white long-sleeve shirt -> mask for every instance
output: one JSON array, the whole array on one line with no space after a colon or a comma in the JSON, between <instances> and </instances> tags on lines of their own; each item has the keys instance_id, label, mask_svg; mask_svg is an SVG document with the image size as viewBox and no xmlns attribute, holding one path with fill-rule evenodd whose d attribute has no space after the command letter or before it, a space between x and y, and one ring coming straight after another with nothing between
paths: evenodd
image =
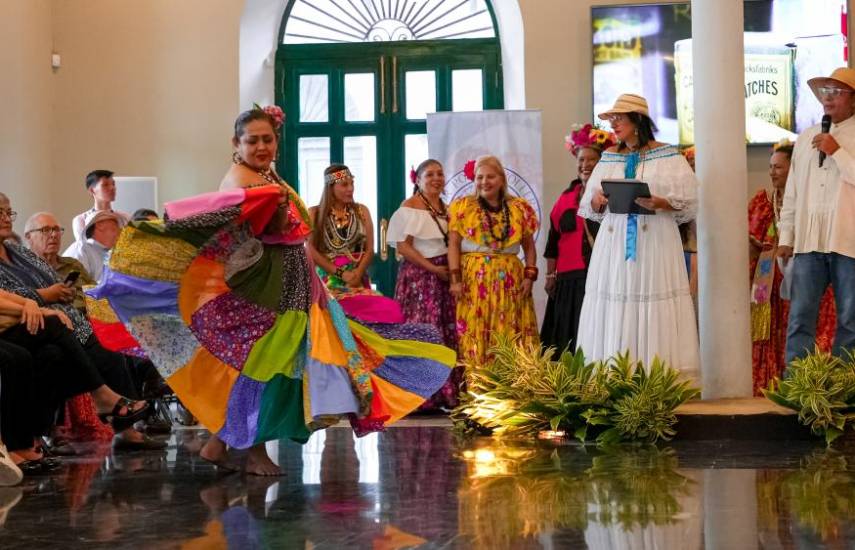
<instances>
[{"instance_id":1,"label":"white long-sleeve shirt","mask_svg":"<svg viewBox=\"0 0 855 550\"><path fill-rule=\"evenodd\" d=\"M73 258L77 260L83 265L94 280L98 281L102 273L104 264L109 252L109 250L93 238L89 238L84 240L78 240L74 242L63 252L62 256Z\"/></svg>"},{"instance_id":2,"label":"white long-sleeve shirt","mask_svg":"<svg viewBox=\"0 0 855 550\"><path fill-rule=\"evenodd\" d=\"M779 224L779 246L793 246L795 253L819 252L826 253L834 252L850 257L855 257L855 117L851 117L838 124L833 124L829 131L841 148L825 160L822 167L818 167L818 151L812 146L812 140L821 130L820 124L807 129L798 137L794 149Z\"/></svg>"}]
</instances>

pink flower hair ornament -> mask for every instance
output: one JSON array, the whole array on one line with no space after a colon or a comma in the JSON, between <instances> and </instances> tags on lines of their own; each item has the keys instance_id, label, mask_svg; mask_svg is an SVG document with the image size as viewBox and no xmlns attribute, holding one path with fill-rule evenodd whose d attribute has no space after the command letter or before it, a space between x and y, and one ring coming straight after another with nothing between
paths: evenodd
<instances>
[{"instance_id":1,"label":"pink flower hair ornament","mask_svg":"<svg viewBox=\"0 0 855 550\"><path fill-rule=\"evenodd\" d=\"M580 150L584 148L591 148L601 152L617 143L617 137L611 132L598 128L588 122L587 124L583 125L576 124L571 127L571 133L564 138L564 146L572 155L577 156Z\"/></svg>"},{"instance_id":2,"label":"pink flower hair ornament","mask_svg":"<svg viewBox=\"0 0 855 550\"><path fill-rule=\"evenodd\" d=\"M413 185L417 185L418 176L416 171L414 167L411 166L411 169L409 175L410 180Z\"/></svg>"},{"instance_id":3,"label":"pink flower hair ornament","mask_svg":"<svg viewBox=\"0 0 855 550\"><path fill-rule=\"evenodd\" d=\"M285 114L282 108L276 105L270 105L262 107L256 103L253 105L253 109L262 111L269 115L274 120L274 130L277 131L281 128L285 120Z\"/></svg>"}]
</instances>

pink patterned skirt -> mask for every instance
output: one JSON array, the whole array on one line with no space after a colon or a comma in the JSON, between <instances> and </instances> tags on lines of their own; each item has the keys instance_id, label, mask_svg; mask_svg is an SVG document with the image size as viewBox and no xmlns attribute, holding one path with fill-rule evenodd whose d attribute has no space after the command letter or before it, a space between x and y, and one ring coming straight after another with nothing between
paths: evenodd
<instances>
[{"instance_id":1,"label":"pink patterned skirt","mask_svg":"<svg viewBox=\"0 0 855 550\"><path fill-rule=\"evenodd\" d=\"M436 275L404 259L399 266L394 299L399 302L407 323L426 323L435 326L442 336L443 344L457 351L456 313L456 301L450 293L448 281L444 281ZM458 394L461 388L463 377L463 367L456 367L443 387L429 400L422 405L419 410L424 412L454 408L458 403ZM435 265L448 266L447 256L443 255L427 259Z\"/></svg>"}]
</instances>

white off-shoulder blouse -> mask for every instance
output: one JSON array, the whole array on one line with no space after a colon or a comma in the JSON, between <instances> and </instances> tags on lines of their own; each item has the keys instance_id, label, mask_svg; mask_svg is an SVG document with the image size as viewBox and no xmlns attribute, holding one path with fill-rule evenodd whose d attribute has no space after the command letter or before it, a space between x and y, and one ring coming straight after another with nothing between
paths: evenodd
<instances>
[{"instance_id":1,"label":"white off-shoulder blouse","mask_svg":"<svg viewBox=\"0 0 855 550\"><path fill-rule=\"evenodd\" d=\"M413 246L424 258L431 258L447 254L448 250L443 237L443 231L448 232L448 222L441 218L436 219L442 227L442 231L432 217L429 211L402 206L391 217L387 232L387 243L391 246L396 247L398 243L406 240L409 235L413 237Z\"/></svg>"}]
</instances>

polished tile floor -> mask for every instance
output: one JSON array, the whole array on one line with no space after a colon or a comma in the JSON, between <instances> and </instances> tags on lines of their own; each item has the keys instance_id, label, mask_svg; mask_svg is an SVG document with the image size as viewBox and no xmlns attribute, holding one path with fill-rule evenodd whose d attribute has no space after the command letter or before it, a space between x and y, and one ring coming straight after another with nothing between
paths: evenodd
<instances>
[{"instance_id":1,"label":"polished tile floor","mask_svg":"<svg viewBox=\"0 0 855 550\"><path fill-rule=\"evenodd\" d=\"M549 442L519 443L480 439L459 442L442 422L421 422L356 439L348 428L337 427L315 434L306 446L281 441L268 446L287 474L277 479L248 478L238 474L221 475L197 456L207 432L184 428L173 435L166 453L110 454L108 448L74 460L50 476L30 478L19 487L0 489L0 548L99 548L278 549L365 548L381 550L404 548L463 548L720 549L855 548L855 453L831 451L812 443L688 442L657 448L626 447L606 450Z\"/></svg>"}]
</instances>

